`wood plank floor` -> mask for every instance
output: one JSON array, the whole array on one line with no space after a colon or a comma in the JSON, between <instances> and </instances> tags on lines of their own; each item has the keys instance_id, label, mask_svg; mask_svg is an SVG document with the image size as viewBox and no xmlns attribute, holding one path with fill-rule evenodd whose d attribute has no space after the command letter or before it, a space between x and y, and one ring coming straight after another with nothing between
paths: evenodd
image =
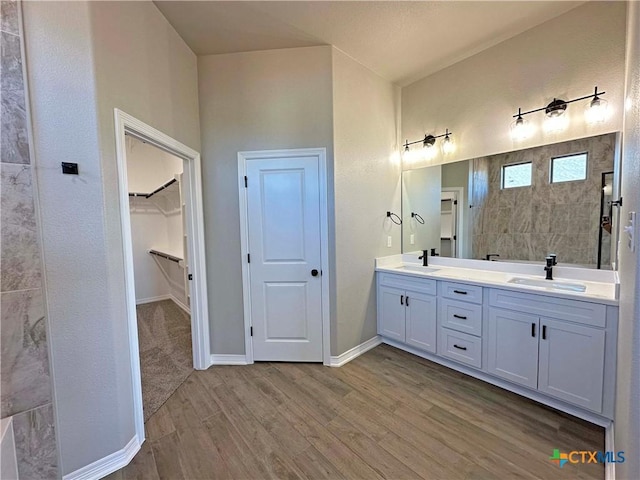
<instances>
[{"instance_id":1,"label":"wood plank floor","mask_svg":"<svg viewBox=\"0 0 640 480\"><path fill-rule=\"evenodd\" d=\"M114 480L135 479L281 479L285 478L322 479L481 479L604 479L604 467L598 464L567 464L562 469L548 461L553 450L604 450L604 430L488 384L382 344L339 369L313 364L260 363L250 366L213 367L206 371L195 371L146 424L147 440L130 465L107 478Z\"/></svg>"}]
</instances>

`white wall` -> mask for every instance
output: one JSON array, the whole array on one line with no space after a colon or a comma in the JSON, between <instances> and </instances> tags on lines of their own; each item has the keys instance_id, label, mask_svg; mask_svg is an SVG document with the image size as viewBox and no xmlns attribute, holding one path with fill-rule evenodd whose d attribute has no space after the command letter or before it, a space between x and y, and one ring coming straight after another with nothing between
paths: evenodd
<instances>
[{"instance_id":1,"label":"white wall","mask_svg":"<svg viewBox=\"0 0 640 480\"><path fill-rule=\"evenodd\" d=\"M51 345L59 445L62 463L60 473L65 475L123 448L133 437L132 385L125 304L123 260L115 155L113 108L117 107L197 150L199 146L196 58L151 2L23 2L27 66L30 86L35 155L42 222L47 302L51 328ZM76 177L60 174L61 161L79 162L80 175Z\"/></svg>"},{"instance_id":2,"label":"white wall","mask_svg":"<svg viewBox=\"0 0 640 480\"><path fill-rule=\"evenodd\" d=\"M452 131L457 150L445 159L440 155L437 161L444 163L617 131L622 128L625 25L626 2L588 2L583 5L469 58L414 83L402 89L402 139L418 140L427 133L440 134L447 128ZM561 134L545 134L541 128L527 141L514 142L510 135L510 123L519 106L525 111L545 106L555 97L567 100L590 94L596 85L605 92L612 114L609 121L596 127L588 127L584 120L584 101L569 105L566 114L571 119L570 127ZM543 111L525 118L540 125L545 117ZM417 162L404 167L413 169L423 164Z\"/></svg>"},{"instance_id":3,"label":"white wall","mask_svg":"<svg viewBox=\"0 0 640 480\"><path fill-rule=\"evenodd\" d=\"M237 153L242 151L291 148L326 147L329 169L333 163L331 73L331 46L315 47L205 56L198 58L200 113L202 140L204 213L207 259L211 344L212 354L244 354L244 343L242 289L238 192Z\"/></svg>"},{"instance_id":4,"label":"white wall","mask_svg":"<svg viewBox=\"0 0 640 480\"><path fill-rule=\"evenodd\" d=\"M335 240L336 256L335 277L337 324L332 333L332 355L338 355L376 335L376 307L374 258L399 253L401 246L401 227L390 222L385 215L388 210L401 214L399 160L394 154L397 150L399 89L338 50L333 48L333 119L335 206ZM387 248L387 236L392 236L392 248Z\"/></svg>"},{"instance_id":5,"label":"white wall","mask_svg":"<svg viewBox=\"0 0 640 480\"><path fill-rule=\"evenodd\" d=\"M442 169L440 165L402 172L402 233L402 251L406 253L435 248L439 251L441 239L441 215L440 211L442 178ZM413 211L422 217L425 222L421 223L410 216ZM413 245L411 241L411 235L413 235Z\"/></svg>"},{"instance_id":6,"label":"white wall","mask_svg":"<svg viewBox=\"0 0 640 480\"><path fill-rule=\"evenodd\" d=\"M160 186L175 178L175 175L183 172L183 160L150 144L129 136L126 137L127 160L127 177L129 192L144 193L150 193Z\"/></svg>"},{"instance_id":7,"label":"white wall","mask_svg":"<svg viewBox=\"0 0 640 480\"><path fill-rule=\"evenodd\" d=\"M616 466L616 478L630 480L640 478L640 241L636 239L636 252L631 252L625 245L626 235L621 233L619 250L620 298L616 402L615 419L615 448L626 452L626 462ZM630 1L627 31L626 78L625 97L628 105L624 117L621 196L623 197L622 224L626 224L627 213L635 210L640 220L640 3ZM636 224L635 234L640 239L640 228Z\"/></svg>"}]
</instances>

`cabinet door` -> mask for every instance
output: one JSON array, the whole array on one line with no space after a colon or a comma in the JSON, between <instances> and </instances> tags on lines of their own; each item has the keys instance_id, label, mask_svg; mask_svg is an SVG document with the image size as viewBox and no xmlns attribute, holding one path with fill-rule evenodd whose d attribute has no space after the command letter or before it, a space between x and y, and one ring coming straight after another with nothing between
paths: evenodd
<instances>
[{"instance_id":1,"label":"cabinet door","mask_svg":"<svg viewBox=\"0 0 640 480\"><path fill-rule=\"evenodd\" d=\"M405 312L406 308L404 302L405 293L404 290L380 285L379 290L380 300L379 298L378 326L379 334L388 338L404 342L405 340Z\"/></svg>"},{"instance_id":2,"label":"cabinet door","mask_svg":"<svg viewBox=\"0 0 640 480\"><path fill-rule=\"evenodd\" d=\"M533 388L537 388L538 374L538 355L539 317L501 309L491 308L489 312L488 365L488 372L492 374L513 382Z\"/></svg>"},{"instance_id":3,"label":"cabinet door","mask_svg":"<svg viewBox=\"0 0 640 480\"><path fill-rule=\"evenodd\" d=\"M538 389L547 394L600 413L602 411L602 395L604 374L605 332L600 329L543 318L540 320L541 328L539 363L539 378Z\"/></svg>"},{"instance_id":4,"label":"cabinet door","mask_svg":"<svg viewBox=\"0 0 640 480\"><path fill-rule=\"evenodd\" d=\"M437 310L436 297L415 292L407 291L405 299L406 309L406 343L421 349L432 353L436 353L436 338L437 334L436 321Z\"/></svg>"}]
</instances>

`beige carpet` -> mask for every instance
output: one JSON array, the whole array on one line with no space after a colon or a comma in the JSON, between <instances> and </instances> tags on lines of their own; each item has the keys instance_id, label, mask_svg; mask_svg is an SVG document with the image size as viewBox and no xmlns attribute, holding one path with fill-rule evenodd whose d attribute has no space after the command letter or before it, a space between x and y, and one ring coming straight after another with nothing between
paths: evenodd
<instances>
[{"instance_id":1,"label":"beige carpet","mask_svg":"<svg viewBox=\"0 0 640 480\"><path fill-rule=\"evenodd\" d=\"M190 316L170 300L166 300L137 306L137 316L142 378L143 405L145 422L160 408L173 393L186 379L193 370Z\"/></svg>"}]
</instances>

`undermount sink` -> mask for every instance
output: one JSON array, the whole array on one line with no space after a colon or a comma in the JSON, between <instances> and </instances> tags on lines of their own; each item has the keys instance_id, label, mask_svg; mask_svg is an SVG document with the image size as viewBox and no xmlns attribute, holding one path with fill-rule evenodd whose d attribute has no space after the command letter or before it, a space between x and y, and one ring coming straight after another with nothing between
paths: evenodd
<instances>
[{"instance_id":1,"label":"undermount sink","mask_svg":"<svg viewBox=\"0 0 640 480\"><path fill-rule=\"evenodd\" d=\"M418 265L405 265L395 268L399 270L412 271L424 273L433 273L439 270L438 268L426 267Z\"/></svg>"},{"instance_id":2,"label":"undermount sink","mask_svg":"<svg viewBox=\"0 0 640 480\"><path fill-rule=\"evenodd\" d=\"M586 292L586 286L578 283L569 283L557 281L540 279L514 277L507 281L514 284L545 288L551 290L560 290L576 292Z\"/></svg>"}]
</instances>

